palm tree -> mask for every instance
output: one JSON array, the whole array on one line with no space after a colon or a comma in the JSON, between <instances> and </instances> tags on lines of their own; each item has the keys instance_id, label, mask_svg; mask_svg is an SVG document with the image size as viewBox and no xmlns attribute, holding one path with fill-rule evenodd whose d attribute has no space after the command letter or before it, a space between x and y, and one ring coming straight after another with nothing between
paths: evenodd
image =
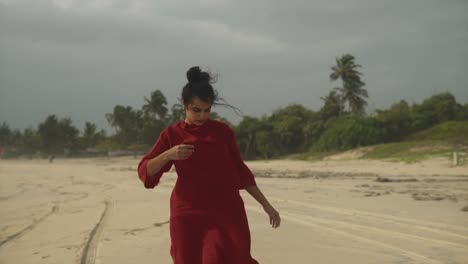
<instances>
[{"instance_id":1,"label":"palm tree","mask_svg":"<svg viewBox=\"0 0 468 264\"><path fill-rule=\"evenodd\" d=\"M127 146L134 143L142 143L142 132L144 125L144 115L142 110L134 109L130 106L115 105L112 113L107 113L105 116L110 125L116 129L116 138L122 145Z\"/></svg>"},{"instance_id":2,"label":"palm tree","mask_svg":"<svg viewBox=\"0 0 468 264\"><path fill-rule=\"evenodd\" d=\"M172 124L178 122L184 118L184 110L181 104L173 104L171 108L171 113L169 119L169 123Z\"/></svg>"},{"instance_id":3,"label":"palm tree","mask_svg":"<svg viewBox=\"0 0 468 264\"><path fill-rule=\"evenodd\" d=\"M356 69L361 67L361 65L357 64L356 65L354 61L355 57L350 54L345 54L340 58L336 58L336 65L331 67L332 72L330 75L330 80L335 81L341 79L344 87L336 87L335 89L341 93L341 98L344 103L348 103L349 108L352 113L359 114L363 114L365 110L367 103L364 98L367 98L368 96L367 90L362 88L365 84L361 79L362 74Z\"/></svg>"},{"instance_id":4,"label":"palm tree","mask_svg":"<svg viewBox=\"0 0 468 264\"><path fill-rule=\"evenodd\" d=\"M143 111L147 114L154 115L158 116L160 120L164 121L166 119L166 115L168 111L167 107L164 106L168 104L166 98L160 90L155 91L151 93L151 97L149 100L145 95L144 99L147 103L142 107Z\"/></svg>"},{"instance_id":5,"label":"palm tree","mask_svg":"<svg viewBox=\"0 0 468 264\"><path fill-rule=\"evenodd\" d=\"M327 120L334 117L339 117L343 111L344 109L344 101L343 103L341 96L337 93L336 89L329 92L329 94L325 97L321 97L321 98L324 102L324 104L322 108L321 108L319 112L321 116L322 119Z\"/></svg>"},{"instance_id":6,"label":"palm tree","mask_svg":"<svg viewBox=\"0 0 468 264\"><path fill-rule=\"evenodd\" d=\"M105 138L105 130L97 131L97 126L93 123L89 122L85 122L85 127L83 133L83 139L85 147L94 147L97 143L98 145L99 141Z\"/></svg>"}]
</instances>

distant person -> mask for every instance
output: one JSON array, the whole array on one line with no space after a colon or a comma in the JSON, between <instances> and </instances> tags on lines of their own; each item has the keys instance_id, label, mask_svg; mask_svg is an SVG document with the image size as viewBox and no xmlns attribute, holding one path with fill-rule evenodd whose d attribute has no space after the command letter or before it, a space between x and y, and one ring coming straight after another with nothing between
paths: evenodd
<instances>
[{"instance_id":1,"label":"distant person","mask_svg":"<svg viewBox=\"0 0 468 264\"><path fill-rule=\"evenodd\" d=\"M49 155L49 163L53 163L53 162L55 158L56 157L52 154L53 155Z\"/></svg>"},{"instance_id":2,"label":"distant person","mask_svg":"<svg viewBox=\"0 0 468 264\"><path fill-rule=\"evenodd\" d=\"M170 225L171 247L170 253L175 264L259 264L250 254L251 242L250 233L244 205L239 190L244 189L262 205L270 220L272 227L277 228L280 224L280 215L268 201L257 186L253 175L242 159L232 129L227 125L219 121L209 119L211 108L219 99L211 84L213 80L209 73L201 71L199 67L191 67L187 73L188 82L182 90L182 99L185 112L185 119L164 129L150 152L143 157L138 166L139 177L146 188L153 188L158 184L163 173L169 171L174 163L178 177L170 201Z\"/></svg>"}]
</instances>

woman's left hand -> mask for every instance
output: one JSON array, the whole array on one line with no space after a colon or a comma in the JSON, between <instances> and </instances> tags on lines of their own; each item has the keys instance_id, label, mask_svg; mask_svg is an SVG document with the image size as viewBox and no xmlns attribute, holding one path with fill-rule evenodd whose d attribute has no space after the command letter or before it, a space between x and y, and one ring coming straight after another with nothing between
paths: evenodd
<instances>
[{"instance_id":1,"label":"woman's left hand","mask_svg":"<svg viewBox=\"0 0 468 264\"><path fill-rule=\"evenodd\" d=\"M268 205L264 207L265 212L269 215L270 220L270 224L271 224L273 228L278 228L280 225L281 219L279 213L270 205Z\"/></svg>"}]
</instances>

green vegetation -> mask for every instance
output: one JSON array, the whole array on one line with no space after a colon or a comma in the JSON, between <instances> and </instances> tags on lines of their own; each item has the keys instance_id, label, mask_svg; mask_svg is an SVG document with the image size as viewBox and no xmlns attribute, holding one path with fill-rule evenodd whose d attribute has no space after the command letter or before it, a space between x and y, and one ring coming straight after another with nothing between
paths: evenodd
<instances>
[{"instance_id":1,"label":"green vegetation","mask_svg":"<svg viewBox=\"0 0 468 264\"><path fill-rule=\"evenodd\" d=\"M384 140L386 131L376 119L371 117L357 116L349 115L332 121L325 132L320 137L316 144L313 145L312 150L321 151L344 150L362 146L376 144Z\"/></svg>"},{"instance_id":2,"label":"green vegetation","mask_svg":"<svg viewBox=\"0 0 468 264\"><path fill-rule=\"evenodd\" d=\"M334 83L341 82L340 87L334 87L322 98L323 104L319 110L313 110L299 104L292 104L274 110L271 114L260 117L245 116L236 127L213 111L209 117L228 123L235 131L239 147L244 159L257 159L288 158L308 160L322 159L327 156L358 147L371 146L363 157L374 159L393 159L411 162L434 156L444 156L448 158L452 151L459 151L463 162L465 163L468 143L468 104L460 104L450 92L436 94L418 103L411 104L403 100L392 105L387 109L380 109L371 115L366 113L368 93L364 87L363 74L356 69L362 68L349 53L335 59L337 63L331 66L330 81ZM9 125L4 122L0 125L0 154L1 158L24 157L45 157L49 155L84 156L104 155L108 152L141 153L149 151L163 129L168 126L184 118L184 111L179 103L168 107L166 98L161 91L156 90L147 97L143 97L143 105L136 109L130 106L116 105L111 112L105 115L108 122L115 130L115 135L108 136L94 124L87 122L82 132L74 126L71 119L50 115L35 128L28 128L22 131L10 129Z\"/></svg>"},{"instance_id":3,"label":"green vegetation","mask_svg":"<svg viewBox=\"0 0 468 264\"><path fill-rule=\"evenodd\" d=\"M465 163L468 150L468 121L448 121L425 130L413 134L407 137L405 141L378 145L364 155L363 158L376 159L391 159L399 161L414 162L433 157L444 157L450 160L453 152L459 152L461 163Z\"/></svg>"},{"instance_id":4,"label":"green vegetation","mask_svg":"<svg viewBox=\"0 0 468 264\"><path fill-rule=\"evenodd\" d=\"M468 145L468 121L449 121L434 126L434 127L415 133L409 136L406 140L413 141L441 140L447 143L460 144L464 145Z\"/></svg>"}]
</instances>

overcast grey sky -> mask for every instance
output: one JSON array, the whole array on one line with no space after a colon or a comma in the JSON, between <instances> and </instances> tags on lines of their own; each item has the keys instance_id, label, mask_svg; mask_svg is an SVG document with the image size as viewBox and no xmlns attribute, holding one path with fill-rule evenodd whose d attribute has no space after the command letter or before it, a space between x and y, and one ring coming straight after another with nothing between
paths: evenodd
<instances>
[{"instance_id":1,"label":"overcast grey sky","mask_svg":"<svg viewBox=\"0 0 468 264\"><path fill-rule=\"evenodd\" d=\"M260 116L292 103L299 103L317 111L322 105L321 97L327 94L337 84L329 82L329 74L336 57L351 52L361 66L369 96L369 109L384 108L402 99L417 103L433 94L448 91L454 94L459 102L468 104L468 0L344 0L340 1L320 0L289 1L271 0L75 0L0 0L0 122L6 121L13 128L37 127L50 114L71 118L81 131L86 121L94 122L101 128L109 129L105 116L118 104L140 108L144 103L143 98L158 88L165 94L170 105L177 102L181 89L186 82L185 73L190 66L199 65L219 74L219 80L216 84L219 94L247 115ZM213 109L236 124L240 120L233 111L217 107Z\"/></svg>"}]
</instances>

